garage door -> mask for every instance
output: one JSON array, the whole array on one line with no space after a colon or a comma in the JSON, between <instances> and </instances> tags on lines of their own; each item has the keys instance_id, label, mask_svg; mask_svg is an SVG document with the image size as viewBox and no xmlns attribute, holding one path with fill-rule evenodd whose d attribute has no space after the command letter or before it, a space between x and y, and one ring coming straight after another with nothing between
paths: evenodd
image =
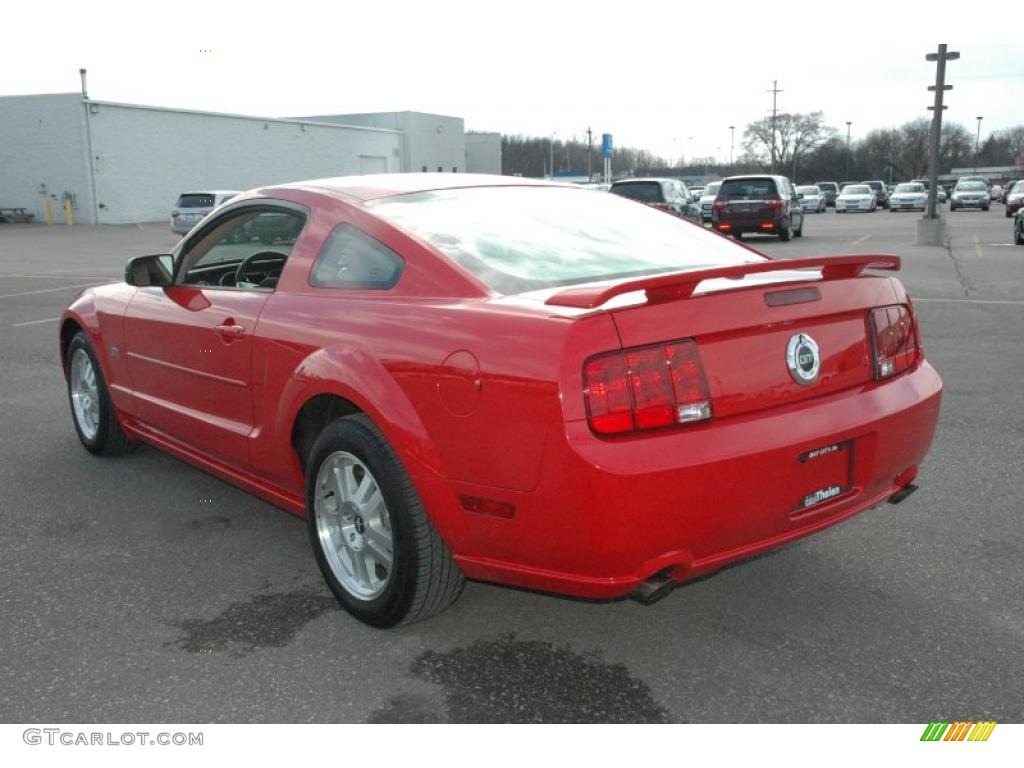
<instances>
[{"instance_id":1,"label":"garage door","mask_svg":"<svg viewBox=\"0 0 1024 768\"><path fill-rule=\"evenodd\" d=\"M359 155L360 174L388 173L387 160L385 156L379 156Z\"/></svg>"}]
</instances>

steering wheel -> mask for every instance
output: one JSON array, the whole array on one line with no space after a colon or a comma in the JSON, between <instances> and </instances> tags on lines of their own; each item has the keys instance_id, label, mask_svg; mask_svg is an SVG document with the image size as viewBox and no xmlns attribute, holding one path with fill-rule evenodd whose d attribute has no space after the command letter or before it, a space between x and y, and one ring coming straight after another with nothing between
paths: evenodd
<instances>
[{"instance_id":1,"label":"steering wheel","mask_svg":"<svg viewBox=\"0 0 1024 768\"><path fill-rule=\"evenodd\" d=\"M243 282L252 282L248 280L248 271L252 263L260 259L271 260L278 263L278 266L283 267L287 259L287 256L275 251L262 251L247 256L239 265L235 274L235 286ZM269 276L270 269L265 269L262 273L264 277Z\"/></svg>"}]
</instances>

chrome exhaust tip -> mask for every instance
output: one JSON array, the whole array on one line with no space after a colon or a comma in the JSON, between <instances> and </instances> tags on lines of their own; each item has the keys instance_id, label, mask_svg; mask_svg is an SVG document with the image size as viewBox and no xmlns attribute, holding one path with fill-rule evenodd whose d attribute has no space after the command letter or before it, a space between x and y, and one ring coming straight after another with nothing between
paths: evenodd
<instances>
[{"instance_id":1,"label":"chrome exhaust tip","mask_svg":"<svg viewBox=\"0 0 1024 768\"><path fill-rule=\"evenodd\" d=\"M912 484L908 484L887 499L888 503L893 505L901 503L903 501L915 492L919 487L913 484Z\"/></svg>"},{"instance_id":2,"label":"chrome exhaust tip","mask_svg":"<svg viewBox=\"0 0 1024 768\"><path fill-rule=\"evenodd\" d=\"M660 600L673 590L677 583L668 574L661 573L652 576L641 583L630 594L631 598L644 605L650 605Z\"/></svg>"}]
</instances>

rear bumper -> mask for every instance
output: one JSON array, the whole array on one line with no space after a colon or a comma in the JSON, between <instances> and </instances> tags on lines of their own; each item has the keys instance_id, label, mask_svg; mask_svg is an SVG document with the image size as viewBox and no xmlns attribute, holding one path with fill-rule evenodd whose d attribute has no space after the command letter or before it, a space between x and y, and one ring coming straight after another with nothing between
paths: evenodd
<instances>
[{"instance_id":1,"label":"rear bumper","mask_svg":"<svg viewBox=\"0 0 1024 768\"><path fill-rule=\"evenodd\" d=\"M874 384L765 413L727 419L692 428L618 441L596 439L584 421L553 428L545 452L544 470L538 488L532 493L500 495L517 506L514 518L498 519L473 514L472 532L456 550L456 561L468 577L589 598L610 598L627 595L652 574L663 573L680 582L714 571L728 564L821 530L884 501L911 481L931 444L939 413L942 381L926 361L915 370L883 385ZM852 439L854 447L849 492L794 514L795 505L819 480L802 475L795 483L797 457L810 450ZM497 495L498 491L459 483L456 493Z\"/></svg>"}]
</instances>

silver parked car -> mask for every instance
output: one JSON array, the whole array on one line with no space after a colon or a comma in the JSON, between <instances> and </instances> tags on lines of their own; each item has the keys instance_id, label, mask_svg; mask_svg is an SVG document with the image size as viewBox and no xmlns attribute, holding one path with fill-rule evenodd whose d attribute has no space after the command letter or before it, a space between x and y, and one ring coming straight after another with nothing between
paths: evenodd
<instances>
[{"instance_id":1,"label":"silver parked car","mask_svg":"<svg viewBox=\"0 0 1024 768\"><path fill-rule=\"evenodd\" d=\"M700 213L702 223L711 223L712 219L712 212L713 204L722 185L722 181L716 181L705 186L699 199Z\"/></svg>"},{"instance_id":2,"label":"silver parked car","mask_svg":"<svg viewBox=\"0 0 1024 768\"><path fill-rule=\"evenodd\" d=\"M975 207L985 211L990 209L991 199L987 186L984 181L972 180L960 180L955 188L950 203L950 210L955 211L959 209Z\"/></svg>"},{"instance_id":3,"label":"silver parked car","mask_svg":"<svg viewBox=\"0 0 1024 768\"><path fill-rule=\"evenodd\" d=\"M877 208L877 199L875 193L868 184L849 184L842 189L836 201L836 213L843 213L853 211L874 212Z\"/></svg>"},{"instance_id":4,"label":"silver parked car","mask_svg":"<svg viewBox=\"0 0 1024 768\"><path fill-rule=\"evenodd\" d=\"M682 181L665 178L637 178L613 182L609 191L614 194L629 198L681 217L693 216L689 191Z\"/></svg>"},{"instance_id":5,"label":"silver parked car","mask_svg":"<svg viewBox=\"0 0 1024 768\"><path fill-rule=\"evenodd\" d=\"M894 213L900 210L925 210L927 205L928 193L924 185L917 182L899 183L895 188L893 193L889 200L889 210Z\"/></svg>"},{"instance_id":6,"label":"silver parked car","mask_svg":"<svg viewBox=\"0 0 1024 768\"><path fill-rule=\"evenodd\" d=\"M796 186L796 193L803 196L799 198L801 207L805 211L820 213L826 212L827 206L827 199L822 190L817 185Z\"/></svg>"},{"instance_id":7,"label":"silver parked car","mask_svg":"<svg viewBox=\"0 0 1024 768\"><path fill-rule=\"evenodd\" d=\"M183 236L217 207L240 193L240 191L222 190L187 192L180 195L171 213L170 228L172 232Z\"/></svg>"}]
</instances>

